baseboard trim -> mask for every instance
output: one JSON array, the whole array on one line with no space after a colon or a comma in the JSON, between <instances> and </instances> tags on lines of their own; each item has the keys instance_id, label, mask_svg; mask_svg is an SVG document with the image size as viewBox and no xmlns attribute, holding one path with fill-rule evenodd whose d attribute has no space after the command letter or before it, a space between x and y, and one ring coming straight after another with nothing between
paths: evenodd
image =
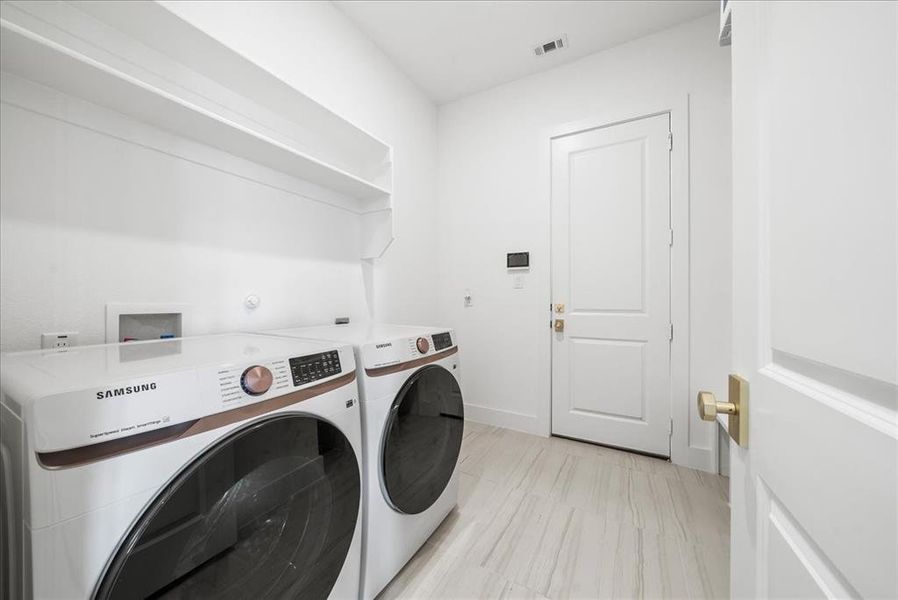
<instances>
[{"instance_id":1,"label":"baseboard trim","mask_svg":"<svg viewBox=\"0 0 898 600\"><path fill-rule=\"evenodd\" d=\"M548 438L540 420L535 416L502 409L493 408L475 404L465 403L465 418L470 421L513 430ZM679 448L675 446L671 448L670 459L672 463L689 468L716 473L715 456L712 449L695 447Z\"/></svg>"},{"instance_id":2,"label":"baseboard trim","mask_svg":"<svg viewBox=\"0 0 898 600\"><path fill-rule=\"evenodd\" d=\"M465 419L488 425L506 428L536 435L543 436L543 432L536 416L500 409L465 403Z\"/></svg>"},{"instance_id":3,"label":"baseboard trim","mask_svg":"<svg viewBox=\"0 0 898 600\"><path fill-rule=\"evenodd\" d=\"M716 455L712 449L689 446L688 448L682 449L672 448L671 458L671 462L678 465L694 469L713 473L717 473Z\"/></svg>"}]
</instances>

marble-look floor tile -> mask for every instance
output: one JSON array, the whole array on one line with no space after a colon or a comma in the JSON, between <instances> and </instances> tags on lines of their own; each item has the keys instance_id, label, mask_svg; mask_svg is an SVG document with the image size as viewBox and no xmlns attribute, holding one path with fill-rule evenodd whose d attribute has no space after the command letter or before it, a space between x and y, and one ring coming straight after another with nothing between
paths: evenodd
<instances>
[{"instance_id":1,"label":"marble-look floor tile","mask_svg":"<svg viewBox=\"0 0 898 600\"><path fill-rule=\"evenodd\" d=\"M507 495L502 508L484 525L468 557L479 566L498 572L509 580L543 594L547 588L556 564L561 544L569 526L573 509L559 505L544 497L513 491Z\"/></svg>"},{"instance_id":2,"label":"marble-look floor tile","mask_svg":"<svg viewBox=\"0 0 898 600\"><path fill-rule=\"evenodd\" d=\"M554 599L569 598L727 598L729 583L729 509L726 499L728 482L725 478L676 466L663 460L563 438L546 438L467 422L459 464L459 504L380 596L385 599L468 598Z\"/></svg>"},{"instance_id":3,"label":"marble-look floor tile","mask_svg":"<svg viewBox=\"0 0 898 600\"><path fill-rule=\"evenodd\" d=\"M540 438L540 443L553 450L576 456L591 457L597 457L601 456L610 462L617 460L614 456L615 450L606 447L561 437L553 436L546 438Z\"/></svg>"},{"instance_id":4,"label":"marble-look floor tile","mask_svg":"<svg viewBox=\"0 0 898 600\"><path fill-rule=\"evenodd\" d=\"M550 598L607 598L612 596L614 563L617 552L616 544L620 533L621 525L589 512L573 509L570 525L559 552L556 567L551 576L546 594Z\"/></svg>"},{"instance_id":5,"label":"marble-look floor tile","mask_svg":"<svg viewBox=\"0 0 898 600\"><path fill-rule=\"evenodd\" d=\"M378 596L378 600L396 600L402 598L412 598L411 594L416 590L418 581L424 578L427 571L434 568L439 559L437 546L425 543L400 571Z\"/></svg>"},{"instance_id":6,"label":"marble-look floor tile","mask_svg":"<svg viewBox=\"0 0 898 600\"><path fill-rule=\"evenodd\" d=\"M546 597L534 591L513 582L508 582L498 597L499 600L548 600Z\"/></svg>"},{"instance_id":7,"label":"marble-look floor tile","mask_svg":"<svg viewBox=\"0 0 898 600\"><path fill-rule=\"evenodd\" d=\"M550 495L556 502L619 521L630 518L627 509L627 499L629 471L594 457L584 457L568 455L561 467Z\"/></svg>"},{"instance_id":8,"label":"marble-look floor tile","mask_svg":"<svg viewBox=\"0 0 898 600\"><path fill-rule=\"evenodd\" d=\"M472 466L479 463L487 454L493 445L498 442L498 437L495 433L495 428L475 430L468 430L466 422L466 432L463 437L458 460L458 469L464 472L466 467L473 468Z\"/></svg>"},{"instance_id":9,"label":"marble-look floor tile","mask_svg":"<svg viewBox=\"0 0 898 600\"><path fill-rule=\"evenodd\" d=\"M488 446L485 451L467 457L459 462L459 469L463 472L493 481L504 483L522 460L526 457L532 458L535 454L536 438L530 435L508 430L500 430L496 433L487 435L494 438L494 443Z\"/></svg>"},{"instance_id":10,"label":"marble-look floor tile","mask_svg":"<svg viewBox=\"0 0 898 600\"><path fill-rule=\"evenodd\" d=\"M685 573L681 560L681 544L669 538L641 529L622 526L617 540L612 591L612 598L682 598L687 596L687 585Z\"/></svg>"},{"instance_id":11,"label":"marble-look floor tile","mask_svg":"<svg viewBox=\"0 0 898 600\"><path fill-rule=\"evenodd\" d=\"M681 539L691 543L721 545L728 545L730 536L729 523L729 507L716 492L704 487L677 481L669 481L668 486L674 509L677 529Z\"/></svg>"},{"instance_id":12,"label":"marble-look floor tile","mask_svg":"<svg viewBox=\"0 0 898 600\"><path fill-rule=\"evenodd\" d=\"M636 453L622 451L618 451L620 463L620 466L636 471L648 473L652 475L676 479L678 477L677 472L677 467L668 460Z\"/></svg>"},{"instance_id":13,"label":"marble-look floor tile","mask_svg":"<svg viewBox=\"0 0 898 600\"><path fill-rule=\"evenodd\" d=\"M720 475L697 470L681 466L675 466L678 479L686 483L696 485L714 490L722 501L728 502L729 483L729 479Z\"/></svg>"},{"instance_id":14,"label":"marble-look floor tile","mask_svg":"<svg viewBox=\"0 0 898 600\"><path fill-rule=\"evenodd\" d=\"M696 553L702 551L679 541L638 528L607 520L597 515L575 510L560 552L557 566L546 593L549 598L677 598L696 597L719 598L726 597L726 584L718 573L709 577L704 574L698 582L691 587L686 577L700 570ZM684 561L691 553L694 557L687 572ZM720 595L721 585L725 591Z\"/></svg>"},{"instance_id":15,"label":"marble-look floor tile","mask_svg":"<svg viewBox=\"0 0 898 600\"><path fill-rule=\"evenodd\" d=\"M440 595L466 565L465 560L467 550L476 538L476 529L472 523L467 526L449 543L438 545L427 542L380 594L380 599L401 598L430 598L445 597Z\"/></svg>"},{"instance_id":16,"label":"marble-look floor tile","mask_svg":"<svg viewBox=\"0 0 898 600\"><path fill-rule=\"evenodd\" d=\"M458 504L431 536L428 541L433 544L442 544L454 540L457 536L466 526L475 521L482 512L489 514L495 511L504 498L505 489L495 482L469 475L463 472L459 472L459 491Z\"/></svg>"},{"instance_id":17,"label":"marble-look floor tile","mask_svg":"<svg viewBox=\"0 0 898 600\"><path fill-rule=\"evenodd\" d=\"M689 539L690 535L685 526L677 509L671 489L671 483L678 483L677 481L640 471L630 471L628 490L629 505L628 522L634 526L652 532L674 538L684 540Z\"/></svg>"},{"instance_id":18,"label":"marble-look floor tile","mask_svg":"<svg viewBox=\"0 0 898 600\"><path fill-rule=\"evenodd\" d=\"M465 421L464 426L464 437L477 433L481 433L489 431L495 428L489 425L484 424L471 421Z\"/></svg>"},{"instance_id":19,"label":"marble-look floor tile","mask_svg":"<svg viewBox=\"0 0 898 600\"><path fill-rule=\"evenodd\" d=\"M427 542L423 547L379 596L380 600L419 599L425 598L444 599L485 599L504 598L518 600L539 600L543 597L529 588L510 581L500 572L474 564L469 558L468 549L475 543L478 536L478 529L476 523L470 523L453 542L438 547Z\"/></svg>"},{"instance_id":20,"label":"marble-look floor tile","mask_svg":"<svg viewBox=\"0 0 898 600\"><path fill-rule=\"evenodd\" d=\"M697 544L685 545L683 549L682 558L689 587L689 594L691 598L727 598L729 594L729 578L730 562L729 543L723 544Z\"/></svg>"},{"instance_id":21,"label":"marble-look floor tile","mask_svg":"<svg viewBox=\"0 0 898 600\"><path fill-rule=\"evenodd\" d=\"M523 458L518 464L517 469L509 476L509 484L512 488L527 493L545 497L549 497L557 485L565 464L571 457L563 452L547 447L535 446L528 450L532 455Z\"/></svg>"}]
</instances>

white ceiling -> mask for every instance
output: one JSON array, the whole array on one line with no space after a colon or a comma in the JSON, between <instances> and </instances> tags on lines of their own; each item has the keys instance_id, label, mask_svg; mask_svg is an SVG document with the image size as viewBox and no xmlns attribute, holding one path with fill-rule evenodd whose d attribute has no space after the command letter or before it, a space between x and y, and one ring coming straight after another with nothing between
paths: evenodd
<instances>
[{"instance_id":1,"label":"white ceiling","mask_svg":"<svg viewBox=\"0 0 898 600\"><path fill-rule=\"evenodd\" d=\"M381 48L391 59L437 103L442 103L578 59L587 55L699 17L717 10L718 0L614 1L334 1L335 5ZM534 55L533 46L567 33L569 47L540 57Z\"/></svg>"}]
</instances>

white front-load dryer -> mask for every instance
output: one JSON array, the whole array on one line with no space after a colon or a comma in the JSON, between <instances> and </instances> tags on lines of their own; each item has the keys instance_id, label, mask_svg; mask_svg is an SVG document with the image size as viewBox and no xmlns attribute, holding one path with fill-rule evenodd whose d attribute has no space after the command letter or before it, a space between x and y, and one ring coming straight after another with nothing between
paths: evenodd
<instances>
[{"instance_id":1,"label":"white front-load dryer","mask_svg":"<svg viewBox=\"0 0 898 600\"><path fill-rule=\"evenodd\" d=\"M0 422L2 429L4 496L4 582L11 598L328 598L357 599L360 573L361 435L354 355L349 346L258 335L220 335L2 355Z\"/></svg>"},{"instance_id":2,"label":"white front-load dryer","mask_svg":"<svg viewBox=\"0 0 898 600\"><path fill-rule=\"evenodd\" d=\"M377 324L350 324L278 330L270 334L354 344L360 375L364 477L365 482L362 555L362 599L371 600L385 587L441 523L457 503L458 483L456 468L464 427L464 408L460 385L459 355L454 332L448 329Z\"/></svg>"}]
</instances>

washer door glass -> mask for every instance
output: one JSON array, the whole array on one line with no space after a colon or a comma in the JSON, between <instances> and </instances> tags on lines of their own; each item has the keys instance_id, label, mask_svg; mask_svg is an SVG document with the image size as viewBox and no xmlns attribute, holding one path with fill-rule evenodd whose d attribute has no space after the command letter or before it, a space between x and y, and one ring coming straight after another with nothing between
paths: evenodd
<instances>
[{"instance_id":1,"label":"washer door glass","mask_svg":"<svg viewBox=\"0 0 898 600\"><path fill-rule=\"evenodd\" d=\"M336 582L348 553L359 514L360 492L359 464L349 440L332 424L304 415L284 415L261 421L234 432L206 451L172 480L138 520L110 564L98 588L96 598L326 598Z\"/></svg>"},{"instance_id":2,"label":"washer door glass","mask_svg":"<svg viewBox=\"0 0 898 600\"><path fill-rule=\"evenodd\" d=\"M463 436L464 410L461 392L455 377L443 367L435 365L420 369L408 379L393 402L385 428L382 456L383 480L387 498L394 508L406 514L422 513L437 500L447 486L457 462Z\"/></svg>"}]
</instances>

